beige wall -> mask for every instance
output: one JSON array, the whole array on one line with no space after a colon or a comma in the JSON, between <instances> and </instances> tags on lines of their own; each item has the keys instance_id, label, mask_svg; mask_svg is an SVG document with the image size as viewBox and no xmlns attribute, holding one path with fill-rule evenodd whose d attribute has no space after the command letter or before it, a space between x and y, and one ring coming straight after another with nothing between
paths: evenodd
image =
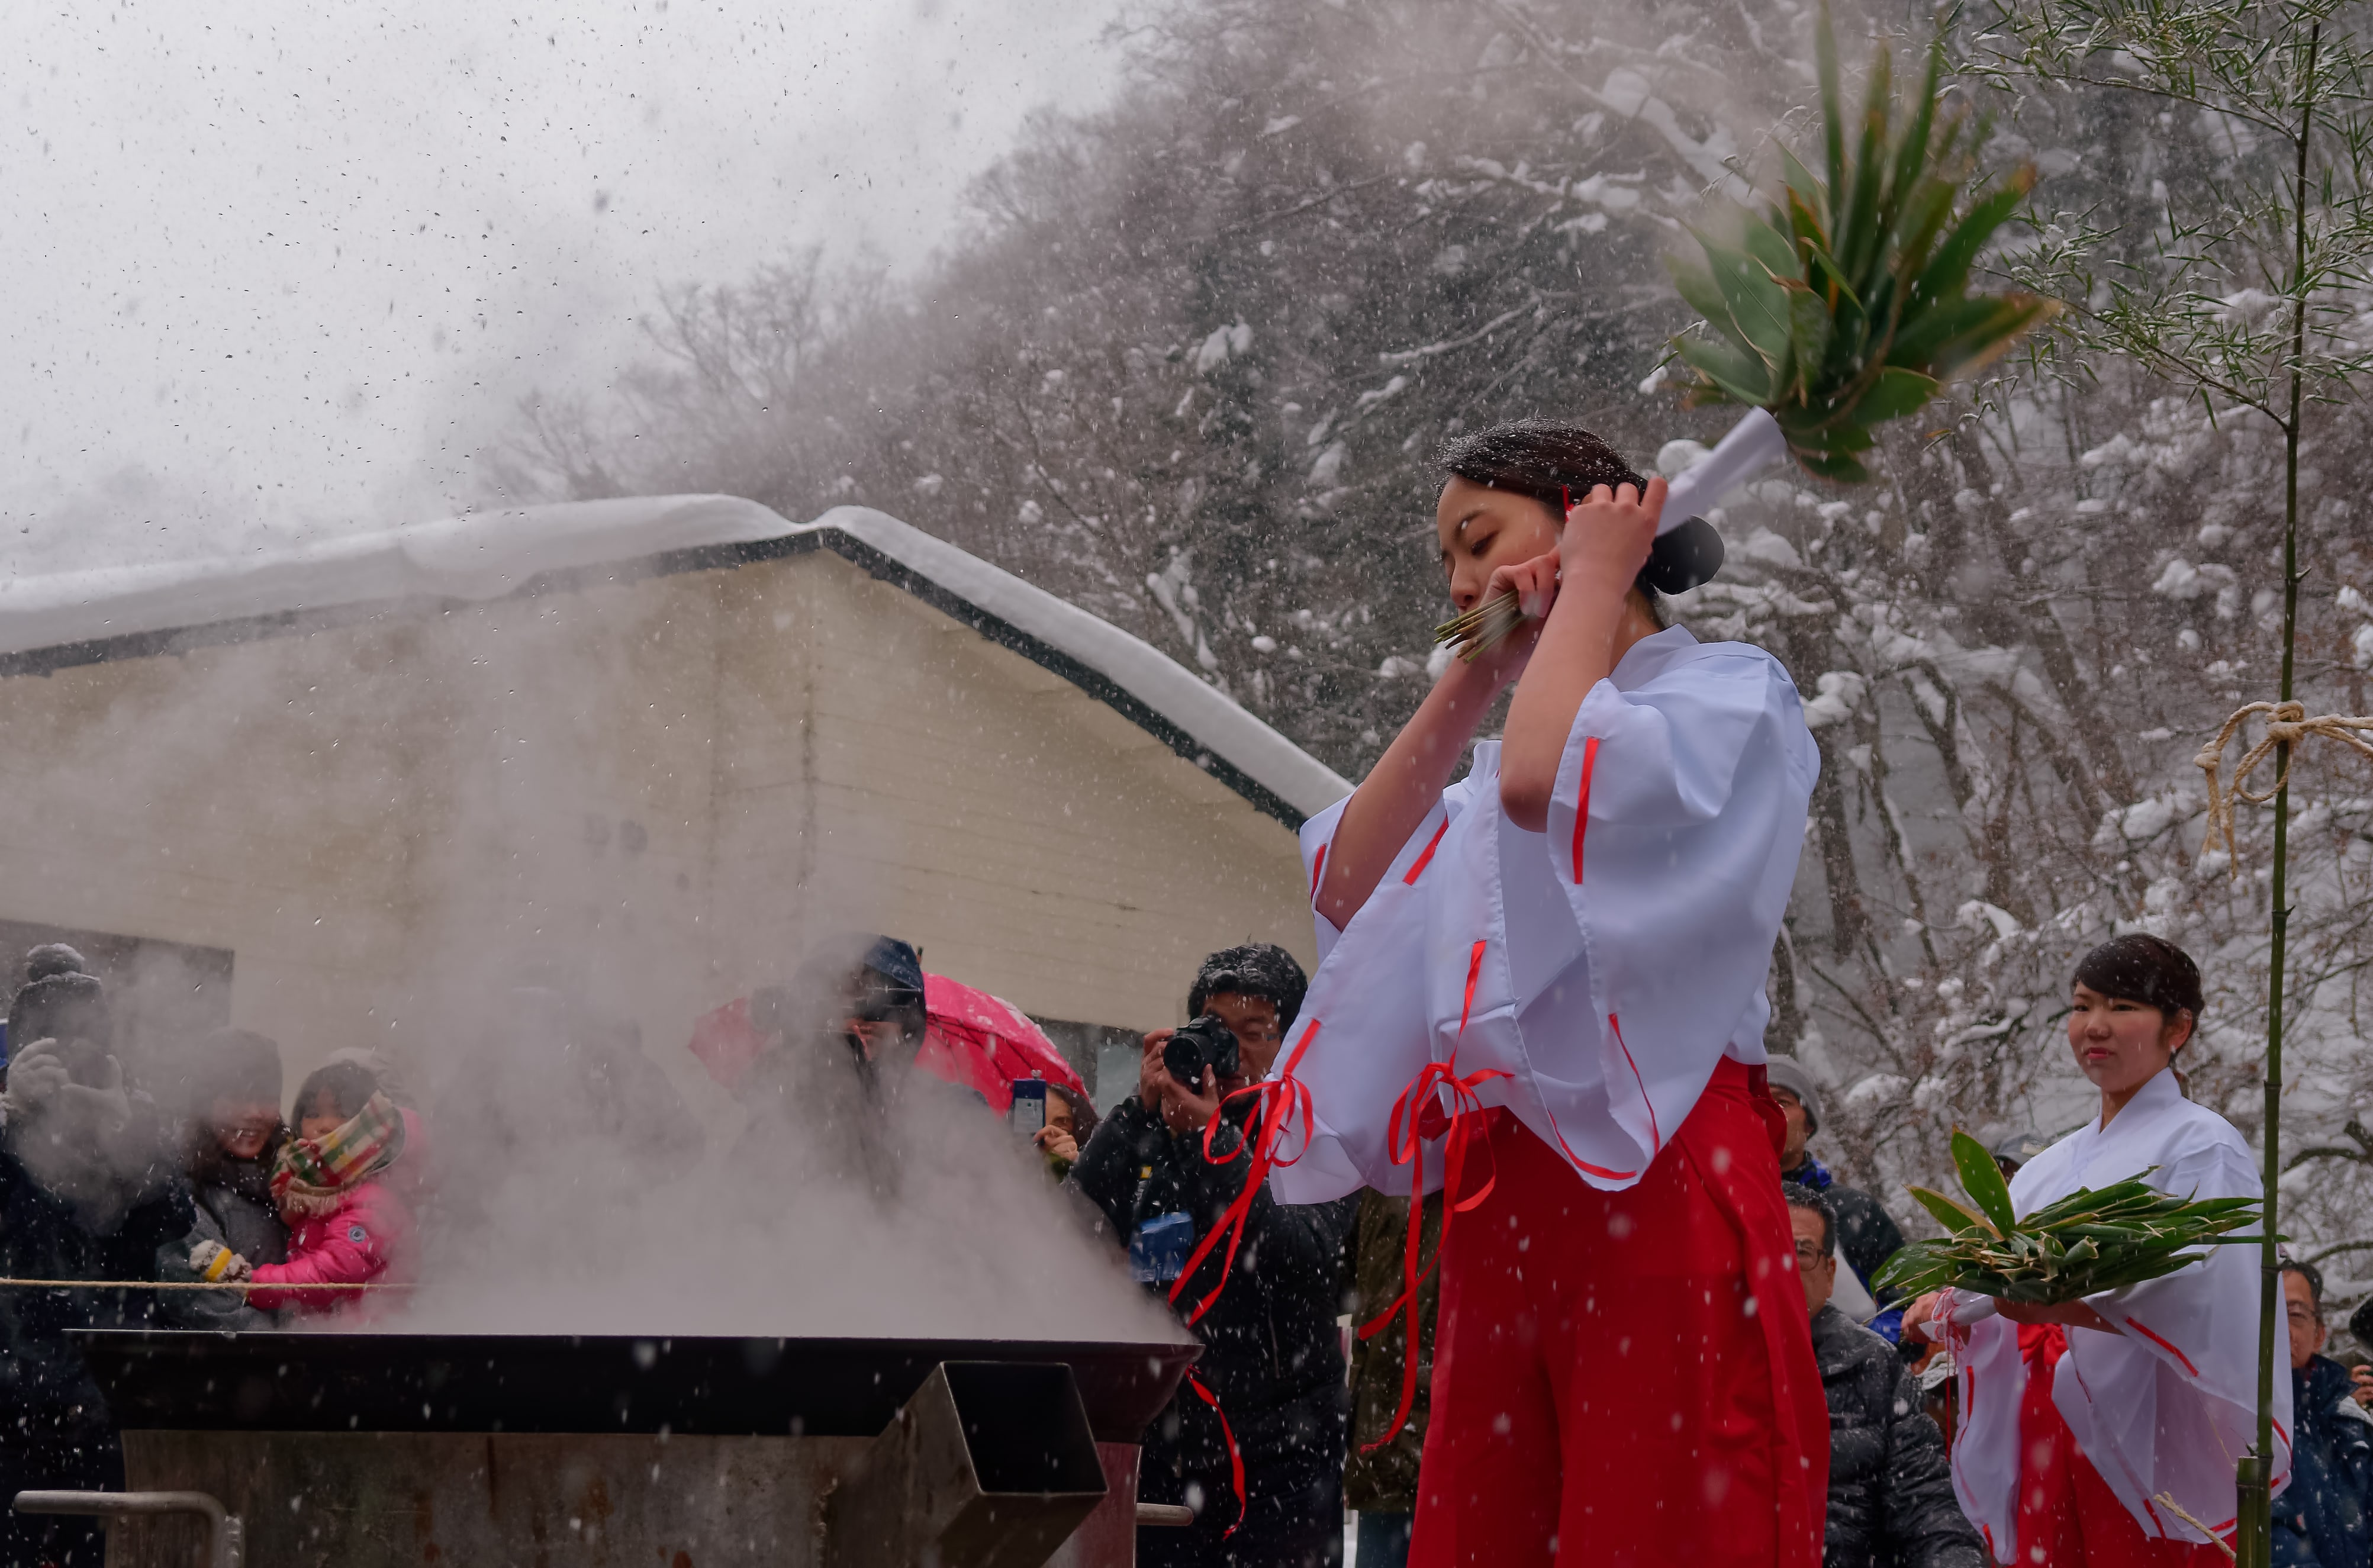
<instances>
[{"instance_id":1,"label":"beige wall","mask_svg":"<svg viewBox=\"0 0 2373 1568\"><path fill-rule=\"evenodd\" d=\"M1043 1015L1145 1028L1175 1020L1195 963L1208 949L1248 939L1280 941L1307 958L1311 937L1293 835L1092 696L835 556L821 554L445 612L401 612L346 627L0 681L0 916L227 948L235 952L234 1019L280 1038L295 1071L341 1045L380 1042L407 1051L467 1024L473 999L534 957L574 964L597 999L631 1012L679 1082L695 1072L680 1047L697 1012L790 970L811 941L840 930L885 929L920 943L928 965Z\"/></svg>"}]
</instances>

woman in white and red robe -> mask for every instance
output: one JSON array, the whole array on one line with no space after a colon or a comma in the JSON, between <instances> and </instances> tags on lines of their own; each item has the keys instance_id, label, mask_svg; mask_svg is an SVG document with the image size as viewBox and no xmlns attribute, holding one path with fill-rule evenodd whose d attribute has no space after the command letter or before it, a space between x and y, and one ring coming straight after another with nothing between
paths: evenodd
<instances>
[{"instance_id":1,"label":"woman in white and red robe","mask_svg":"<svg viewBox=\"0 0 2373 1568\"><path fill-rule=\"evenodd\" d=\"M1489 430L1450 449L1436 522L1454 601L1462 609L1510 589L1533 619L1474 663L1453 662L1356 793L1303 828L1323 961L1273 1092L1306 1110L1278 1148L1280 1199L1314 1202L1357 1189L1448 1186L1437 1347L1411 1564L1743 1564L1817 1568L1829 1430L1777 1172L1783 1122L1762 1082L1765 975L1799 856L1818 759L1789 675L1761 649L1700 642L1661 621L1650 542L1664 495L1585 430L1534 423ZM1503 740L1476 742L1468 775L1450 780L1479 722L1514 682Z\"/></svg>"},{"instance_id":2,"label":"woman in white and red robe","mask_svg":"<svg viewBox=\"0 0 2373 1568\"><path fill-rule=\"evenodd\" d=\"M2052 1308L2013 1305L1959 1292L1923 1298L1907 1316L1907 1331L1950 1318L1962 1411L1952 1457L1957 1493L2000 1562L2073 1568L2207 1568L2229 1560L2204 1531L2229 1540L2235 1521L2235 1460L2255 1442L2260 1258L2255 1246L2218 1246L2183 1271ZM2186 954L2163 939L2136 932L2098 946L2076 967L2067 1036L2078 1066L2100 1092L2098 1117L2022 1166L2010 1186L2015 1209L2023 1214L2075 1192L2141 1176L2161 1190L2194 1199L2261 1197L2263 1187L2248 1145L2224 1117L2186 1099L2171 1065L2192 1035L2203 1000L2199 971ZM2274 1485L2289 1478L2290 1378L2275 1377Z\"/></svg>"}]
</instances>

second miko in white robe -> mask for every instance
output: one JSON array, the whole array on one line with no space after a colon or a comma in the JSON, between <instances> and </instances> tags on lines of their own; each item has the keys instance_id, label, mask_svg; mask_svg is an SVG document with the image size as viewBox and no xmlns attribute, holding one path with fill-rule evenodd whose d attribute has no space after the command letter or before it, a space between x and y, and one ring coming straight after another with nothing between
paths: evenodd
<instances>
[{"instance_id":1,"label":"second miko in white robe","mask_svg":"<svg viewBox=\"0 0 2373 1568\"><path fill-rule=\"evenodd\" d=\"M1953 1451L1954 1483L1964 1508L2003 1563L2223 1562L2201 1528L2228 1538L2235 1522L2236 1461L2255 1441L2260 1258L2254 1246L2215 1246L2185 1270L2085 1300L2116 1332L2084 1328L2032 1327L1991 1316L1955 1330L1961 1417ZM2084 1188L2100 1188L2144 1175L2155 1188L2192 1199L2262 1197L2262 1186L2250 1151L2229 1122L2183 1097L2170 1068L2142 1085L2104 1129L2098 1117L2023 1166L2010 1187L2015 1209L2023 1215ZM2275 1485L2288 1480L2291 1382L2285 1371L2274 1380ZM1957 1293L1958 1315L1967 1318L1983 1299ZM2147 1544L2137 1544L2111 1510L2122 1509ZM2063 1422L2075 1451L2059 1443L2052 1412Z\"/></svg>"}]
</instances>

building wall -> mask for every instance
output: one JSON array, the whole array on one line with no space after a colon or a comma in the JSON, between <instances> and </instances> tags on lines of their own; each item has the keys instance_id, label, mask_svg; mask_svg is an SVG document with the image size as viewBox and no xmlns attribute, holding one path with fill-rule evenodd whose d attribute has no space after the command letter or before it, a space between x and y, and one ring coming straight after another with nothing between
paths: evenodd
<instances>
[{"instance_id":1,"label":"building wall","mask_svg":"<svg viewBox=\"0 0 2373 1568\"><path fill-rule=\"evenodd\" d=\"M234 1020L281 1038L294 1073L340 1046L378 1043L407 1055L460 1043L487 987L555 975L640 1020L649 1049L682 1081L697 1074L680 1047L698 1012L790 971L810 944L836 931L885 929L919 943L928 965L1051 1017L1141 1028L1175 1021L1194 964L1211 947L1259 938L1308 954L1311 938L1293 835L1097 700L835 556L820 554L445 611L398 611L346 627L0 681L0 917L232 950Z\"/></svg>"}]
</instances>

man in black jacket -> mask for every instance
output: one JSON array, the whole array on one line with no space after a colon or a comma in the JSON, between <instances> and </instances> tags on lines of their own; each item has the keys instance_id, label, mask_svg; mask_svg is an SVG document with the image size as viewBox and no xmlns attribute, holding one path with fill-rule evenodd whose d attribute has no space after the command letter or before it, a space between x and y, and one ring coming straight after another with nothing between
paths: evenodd
<instances>
[{"instance_id":1,"label":"man in black jacket","mask_svg":"<svg viewBox=\"0 0 2373 1568\"><path fill-rule=\"evenodd\" d=\"M2329 1335L2322 1318L2323 1282L2319 1270L2305 1262L2285 1262L2281 1268L2294 1389L2295 1426L2291 1480L2274 1501L2273 1563L2278 1568L2362 1568L2373 1555L2373 1523L2367 1515L2373 1494L2373 1425L2351 1396L2349 1374L2320 1352Z\"/></svg>"},{"instance_id":2,"label":"man in black jacket","mask_svg":"<svg viewBox=\"0 0 2373 1568\"><path fill-rule=\"evenodd\" d=\"M1892 1344L1849 1319L1828 1302L1837 1270L1835 1216L1824 1196L1794 1182L1783 1186L1796 1240L1797 1260L1812 1315L1812 1338L1831 1421L1831 1451L1823 1568L1984 1568L1987 1554L1954 1496L1942 1433L1924 1410L1916 1388Z\"/></svg>"},{"instance_id":3,"label":"man in black jacket","mask_svg":"<svg viewBox=\"0 0 2373 1568\"><path fill-rule=\"evenodd\" d=\"M1868 1326L1892 1342L1900 1338L1900 1311L1893 1305L1897 1293L1880 1290L1873 1283L1878 1268L1905 1244L1900 1229L1877 1200L1869 1194L1836 1182L1827 1168L1807 1149L1809 1138L1818 1132L1821 1107L1818 1088L1808 1071L1792 1056L1773 1054L1767 1064L1770 1093L1785 1117L1786 1130L1780 1161L1783 1179L1818 1192L1827 1199L1834 1219L1839 1252L1882 1311Z\"/></svg>"},{"instance_id":4,"label":"man in black jacket","mask_svg":"<svg viewBox=\"0 0 2373 1568\"><path fill-rule=\"evenodd\" d=\"M35 948L6 1018L12 1057L0 1093L0 1278L117 1281L153 1279L159 1248L188 1236L195 1219L186 1187L172 1168L153 1103L123 1082L104 989L70 947ZM133 1290L17 1288L0 1290L0 1563L99 1568L105 1539L93 1518L18 1515L5 1505L20 1490L122 1490L121 1448L103 1396L69 1334L72 1329L154 1327L155 1293Z\"/></svg>"},{"instance_id":5,"label":"man in black jacket","mask_svg":"<svg viewBox=\"0 0 2373 1568\"><path fill-rule=\"evenodd\" d=\"M1139 1490L1142 1501L1186 1504L1197 1515L1191 1527L1140 1529L1137 1562L1152 1568L1316 1568L1340 1561L1343 1523L1341 1487L1346 1447L1346 1374L1338 1330L1344 1245L1358 1208L1356 1196L1321 1206L1279 1205L1265 1188L1251 1193L1243 1241L1217 1299L1193 1327L1206 1346L1194 1386L1184 1387L1144 1435ZM1300 965L1280 948L1257 943L1212 954L1188 994L1189 1017L1215 1014L1235 1039L1240 1071L1181 1083L1163 1063L1171 1029L1146 1036L1139 1094L1116 1106L1082 1150L1069 1182L1096 1206L1116 1246L1138 1241L1132 1265L1150 1289L1168 1294L1189 1249L1213 1232L1245 1192L1248 1164L1241 1136L1252 1097L1223 1104L1227 1094L1267 1075L1307 989ZM1221 1282L1224 1242L1188 1278L1176 1301L1182 1318ZM1240 1523L1228 1435L1244 1465L1245 1496Z\"/></svg>"}]
</instances>

